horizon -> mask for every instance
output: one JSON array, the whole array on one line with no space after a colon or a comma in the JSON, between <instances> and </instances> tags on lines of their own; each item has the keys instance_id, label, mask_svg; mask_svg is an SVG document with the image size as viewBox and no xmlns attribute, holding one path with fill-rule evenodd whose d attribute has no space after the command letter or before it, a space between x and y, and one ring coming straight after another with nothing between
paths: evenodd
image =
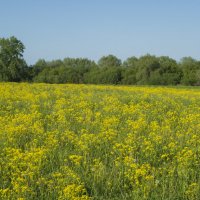
<instances>
[{"instance_id":1,"label":"horizon","mask_svg":"<svg viewBox=\"0 0 200 200\"><path fill-rule=\"evenodd\" d=\"M96 2L90 0L82 1L78 0L72 1L66 1L62 0L58 1L28 1L22 0L18 3L11 0L3 0L1 8L0 21L2 30L0 37L16 36L25 46L24 58L30 66L40 59L44 59L48 61L59 59L63 59L67 57L74 58L87 58L96 62L102 57L110 54L114 55L123 61L129 57L133 56L138 57L148 54L159 56L168 56L174 59L178 62L181 58L189 56L200 61L199 51L200 53L200 42L199 38L200 32L200 28L198 20L200 16L199 10L200 6L200 2L196 1L178 0L174 1L170 0L168 2L153 0L150 2L146 0L123 1L115 0Z\"/></svg>"}]
</instances>

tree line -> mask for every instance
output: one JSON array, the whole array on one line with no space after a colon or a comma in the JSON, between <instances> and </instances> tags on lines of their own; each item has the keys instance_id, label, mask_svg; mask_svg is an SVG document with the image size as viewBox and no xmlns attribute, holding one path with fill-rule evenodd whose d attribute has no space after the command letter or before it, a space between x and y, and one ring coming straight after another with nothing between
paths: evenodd
<instances>
[{"instance_id":1,"label":"tree line","mask_svg":"<svg viewBox=\"0 0 200 200\"><path fill-rule=\"evenodd\" d=\"M25 47L22 42L13 36L9 38L0 38L0 81L19 82L32 82L55 83L74 83L97 84L114 84L137 85L190 85L195 86L200 85L200 61L196 60L191 57L185 57L179 62L167 56L158 56L147 54L138 58L133 56L122 62L120 59L113 55L104 56L100 58L98 62L93 61L86 58L65 58L62 60L57 60L47 61L43 59L39 59L34 65L28 66L23 57L23 54Z\"/></svg>"}]
</instances>

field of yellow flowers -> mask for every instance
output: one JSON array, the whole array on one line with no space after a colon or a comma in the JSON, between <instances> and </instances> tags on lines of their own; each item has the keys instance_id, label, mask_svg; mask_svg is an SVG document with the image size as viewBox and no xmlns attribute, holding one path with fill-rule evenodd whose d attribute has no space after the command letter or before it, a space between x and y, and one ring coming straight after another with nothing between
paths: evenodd
<instances>
[{"instance_id":1,"label":"field of yellow flowers","mask_svg":"<svg viewBox=\"0 0 200 200\"><path fill-rule=\"evenodd\" d=\"M196 88L133 87L119 86L69 85L71 84L57 85L17 83L0 83L0 90L0 199L7 200L13 199L24 200L40 199L47 200L55 199L62 200L152 200L195 200L200 199L200 89Z\"/></svg>"}]
</instances>

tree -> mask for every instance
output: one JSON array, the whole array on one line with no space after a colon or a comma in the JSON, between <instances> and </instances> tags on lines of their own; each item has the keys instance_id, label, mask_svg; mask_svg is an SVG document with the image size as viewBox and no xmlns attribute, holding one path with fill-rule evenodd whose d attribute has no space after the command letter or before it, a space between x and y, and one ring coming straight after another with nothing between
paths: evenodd
<instances>
[{"instance_id":1,"label":"tree","mask_svg":"<svg viewBox=\"0 0 200 200\"><path fill-rule=\"evenodd\" d=\"M33 66L29 67L30 68L29 72L30 71L31 80L32 79L35 77L47 67L47 64L45 60L43 59L39 59Z\"/></svg>"},{"instance_id":2,"label":"tree","mask_svg":"<svg viewBox=\"0 0 200 200\"><path fill-rule=\"evenodd\" d=\"M137 66L137 71L136 76L137 84L141 84L146 85L151 84L155 84L153 79L155 79L154 75L153 75L156 70L160 68L160 64L157 57L147 54L148 55L143 56L138 59Z\"/></svg>"},{"instance_id":3,"label":"tree","mask_svg":"<svg viewBox=\"0 0 200 200\"><path fill-rule=\"evenodd\" d=\"M136 77L137 69L137 65L138 59L135 57L130 57L125 61L124 61L123 65L122 78L123 76L122 81L122 83L125 84L136 84L137 82Z\"/></svg>"},{"instance_id":4,"label":"tree","mask_svg":"<svg viewBox=\"0 0 200 200\"><path fill-rule=\"evenodd\" d=\"M86 73L87 73L94 68L98 67L97 66L95 62L86 58L75 58L77 59L71 58L66 58L63 60L65 67L70 68L71 68L71 72L76 72L76 74L78 78L78 83L83 83L88 81L86 80L85 82L84 78ZM74 73L70 73L72 74Z\"/></svg>"},{"instance_id":5,"label":"tree","mask_svg":"<svg viewBox=\"0 0 200 200\"><path fill-rule=\"evenodd\" d=\"M183 72L183 76L181 82L182 84L187 85L199 85L200 80L199 79L199 75L200 65L198 61L190 57L185 57L183 58L182 59L180 65Z\"/></svg>"},{"instance_id":6,"label":"tree","mask_svg":"<svg viewBox=\"0 0 200 200\"><path fill-rule=\"evenodd\" d=\"M100 59L98 62L98 66L101 67L108 67L106 68L111 67L120 67L121 65L121 60L117 58L118 57L111 55L107 55L109 56L104 56L101 58Z\"/></svg>"},{"instance_id":7,"label":"tree","mask_svg":"<svg viewBox=\"0 0 200 200\"><path fill-rule=\"evenodd\" d=\"M27 66L27 65L24 59L23 58L23 54L25 47L22 42L13 36L7 39L5 38L0 38L0 81L12 81L16 82L21 81L26 79L27 71L28 73Z\"/></svg>"},{"instance_id":8,"label":"tree","mask_svg":"<svg viewBox=\"0 0 200 200\"><path fill-rule=\"evenodd\" d=\"M181 79L182 73L182 72L177 63L175 60L166 56L162 56L157 59L159 59L160 67L158 71L160 78L158 82L157 83L161 85L175 85L179 84Z\"/></svg>"}]
</instances>

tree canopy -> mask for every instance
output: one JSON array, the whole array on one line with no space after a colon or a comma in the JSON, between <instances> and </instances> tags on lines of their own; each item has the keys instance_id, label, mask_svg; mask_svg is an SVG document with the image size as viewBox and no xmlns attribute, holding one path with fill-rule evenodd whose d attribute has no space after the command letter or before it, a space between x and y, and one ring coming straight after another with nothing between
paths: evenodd
<instances>
[{"instance_id":1,"label":"tree canopy","mask_svg":"<svg viewBox=\"0 0 200 200\"><path fill-rule=\"evenodd\" d=\"M22 42L13 36L7 39L5 38L0 38L0 81L21 81L26 79L27 71L27 66L25 61L23 58L23 54L25 47Z\"/></svg>"},{"instance_id":2,"label":"tree canopy","mask_svg":"<svg viewBox=\"0 0 200 200\"><path fill-rule=\"evenodd\" d=\"M39 59L34 65L28 66L27 65L23 57L25 47L22 42L13 36L9 38L0 38L0 81L13 81L17 82L22 81L52 83L77 83L100 84L124 84L131 85L131 84L138 85L176 85L180 84L185 85L200 85L200 61L194 59L190 57L185 57L179 62L167 56L162 56L158 57L154 55L147 54L138 58L134 56L127 58L123 63L120 59L113 55L102 56L98 62L93 61L86 58L71 58L67 57L62 60L61 59L57 60L47 61L43 59Z\"/></svg>"}]
</instances>

